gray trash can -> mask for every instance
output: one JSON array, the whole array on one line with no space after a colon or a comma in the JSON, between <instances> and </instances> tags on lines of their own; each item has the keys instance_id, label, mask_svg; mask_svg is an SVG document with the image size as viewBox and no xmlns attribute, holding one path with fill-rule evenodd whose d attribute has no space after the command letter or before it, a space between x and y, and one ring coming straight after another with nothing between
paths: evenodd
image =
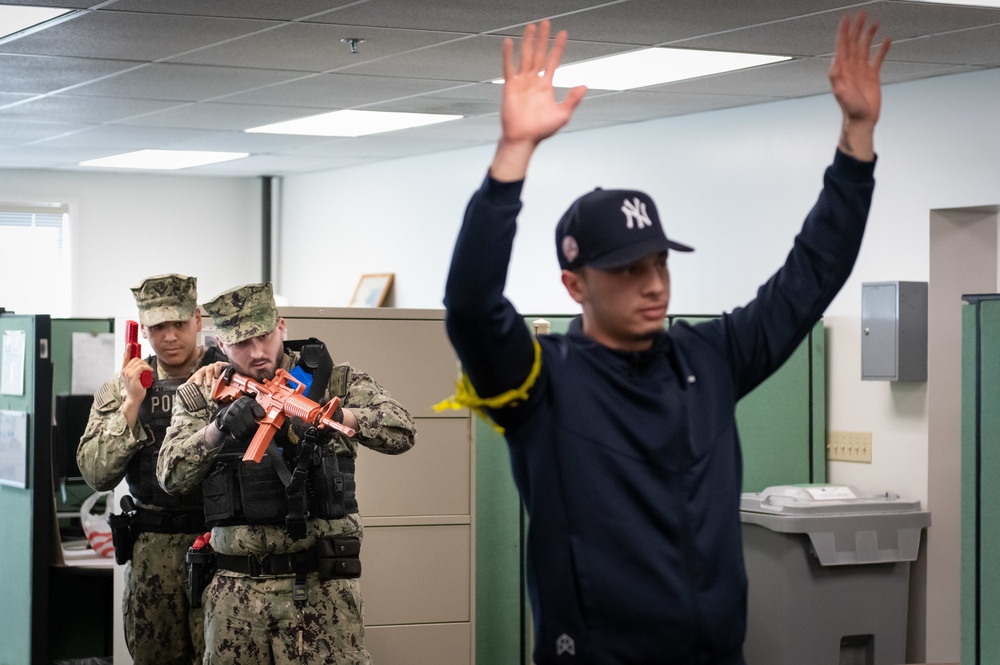
<instances>
[{"instance_id":1,"label":"gray trash can","mask_svg":"<svg viewBox=\"0 0 1000 665\"><path fill-rule=\"evenodd\" d=\"M922 529L930 525L930 512L920 510L920 502L904 500L893 494L865 495L852 486L838 485L773 486L759 493L745 493L740 497L745 561L749 584L747 637L744 650L747 665L897 665L905 662L910 562L917 558Z\"/></svg>"}]
</instances>

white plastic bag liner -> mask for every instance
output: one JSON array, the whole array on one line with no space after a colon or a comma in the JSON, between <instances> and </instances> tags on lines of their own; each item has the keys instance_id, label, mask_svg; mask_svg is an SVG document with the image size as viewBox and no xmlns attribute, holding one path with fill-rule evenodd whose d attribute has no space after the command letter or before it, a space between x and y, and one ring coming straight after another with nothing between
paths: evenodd
<instances>
[{"instance_id":1,"label":"white plastic bag liner","mask_svg":"<svg viewBox=\"0 0 1000 665\"><path fill-rule=\"evenodd\" d=\"M100 556L111 557L114 552L111 529L108 523L108 519L111 514L114 495L113 491L96 492L86 499L81 506L80 515L82 527L92 550ZM103 498L104 500L104 512L99 514L92 512L93 506Z\"/></svg>"}]
</instances>

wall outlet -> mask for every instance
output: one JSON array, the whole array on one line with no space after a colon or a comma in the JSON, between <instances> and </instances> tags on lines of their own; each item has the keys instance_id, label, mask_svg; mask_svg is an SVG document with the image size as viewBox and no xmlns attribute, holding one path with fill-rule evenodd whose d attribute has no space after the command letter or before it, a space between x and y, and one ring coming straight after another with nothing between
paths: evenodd
<instances>
[{"instance_id":1,"label":"wall outlet","mask_svg":"<svg viewBox=\"0 0 1000 665\"><path fill-rule=\"evenodd\" d=\"M858 462L871 464L872 459L872 432L854 432L832 431L828 433L827 446L827 460Z\"/></svg>"}]
</instances>

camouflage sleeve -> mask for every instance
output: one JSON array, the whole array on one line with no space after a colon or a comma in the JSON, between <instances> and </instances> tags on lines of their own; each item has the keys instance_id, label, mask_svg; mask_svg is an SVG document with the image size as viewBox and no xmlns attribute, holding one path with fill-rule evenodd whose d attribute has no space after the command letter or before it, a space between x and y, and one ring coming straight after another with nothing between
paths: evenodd
<instances>
[{"instance_id":1,"label":"camouflage sleeve","mask_svg":"<svg viewBox=\"0 0 1000 665\"><path fill-rule=\"evenodd\" d=\"M77 450L77 462L83 477L90 486L99 491L113 490L125 476L126 468L133 455L153 440L139 423L131 430L122 409L124 402L121 376L117 374L105 383L96 392L86 428Z\"/></svg>"},{"instance_id":2,"label":"camouflage sleeve","mask_svg":"<svg viewBox=\"0 0 1000 665\"><path fill-rule=\"evenodd\" d=\"M221 440L214 446L206 442L205 431L218 408L217 404L211 399L211 385L199 387L191 383L185 383L178 388L173 405L172 417L157 459L157 479L163 489L170 494L184 494L194 490L211 469L221 449Z\"/></svg>"},{"instance_id":3,"label":"camouflage sleeve","mask_svg":"<svg viewBox=\"0 0 1000 665\"><path fill-rule=\"evenodd\" d=\"M361 444L376 451L388 454L400 454L414 447L415 425L410 413L397 401L393 398L370 376L351 367L347 394L343 406L352 410L359 422L356 441Z\"/></svg>"}]
</instances>

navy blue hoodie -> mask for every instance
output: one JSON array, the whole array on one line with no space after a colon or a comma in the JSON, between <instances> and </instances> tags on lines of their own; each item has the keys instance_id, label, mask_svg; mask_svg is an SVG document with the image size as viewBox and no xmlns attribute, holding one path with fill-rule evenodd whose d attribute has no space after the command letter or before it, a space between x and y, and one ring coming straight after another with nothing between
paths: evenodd
<instances>
[{"instance_id":1,"label":"navy blue hoodie","mask_svg":"<svg viewBox=\"0 0 1000 665\"><path fill-rule=\"evenodd\" d=\"M860 162L838 151L824 178L823 189L784 264L747 305L703 324L675 324L642 353L608 349L585 335L577 318L566 335L540 335L541 370L526 399L488 412L506 431L514 477L530 519L527 546L528 587L534 616L535 662L583 665L711 664L741 665L747 602L738 506L742 479L742 462L735 416L736 402L779 368L812 328L847 279L859 251L874 185L874 163ZM470 201L454 253L446 288L447 330L469 380L480 396L496 396L523 384L535 360L534 345L521 316L503 295L523 181L503 184L488 177Z\"/></svg>"}]
</instances>

